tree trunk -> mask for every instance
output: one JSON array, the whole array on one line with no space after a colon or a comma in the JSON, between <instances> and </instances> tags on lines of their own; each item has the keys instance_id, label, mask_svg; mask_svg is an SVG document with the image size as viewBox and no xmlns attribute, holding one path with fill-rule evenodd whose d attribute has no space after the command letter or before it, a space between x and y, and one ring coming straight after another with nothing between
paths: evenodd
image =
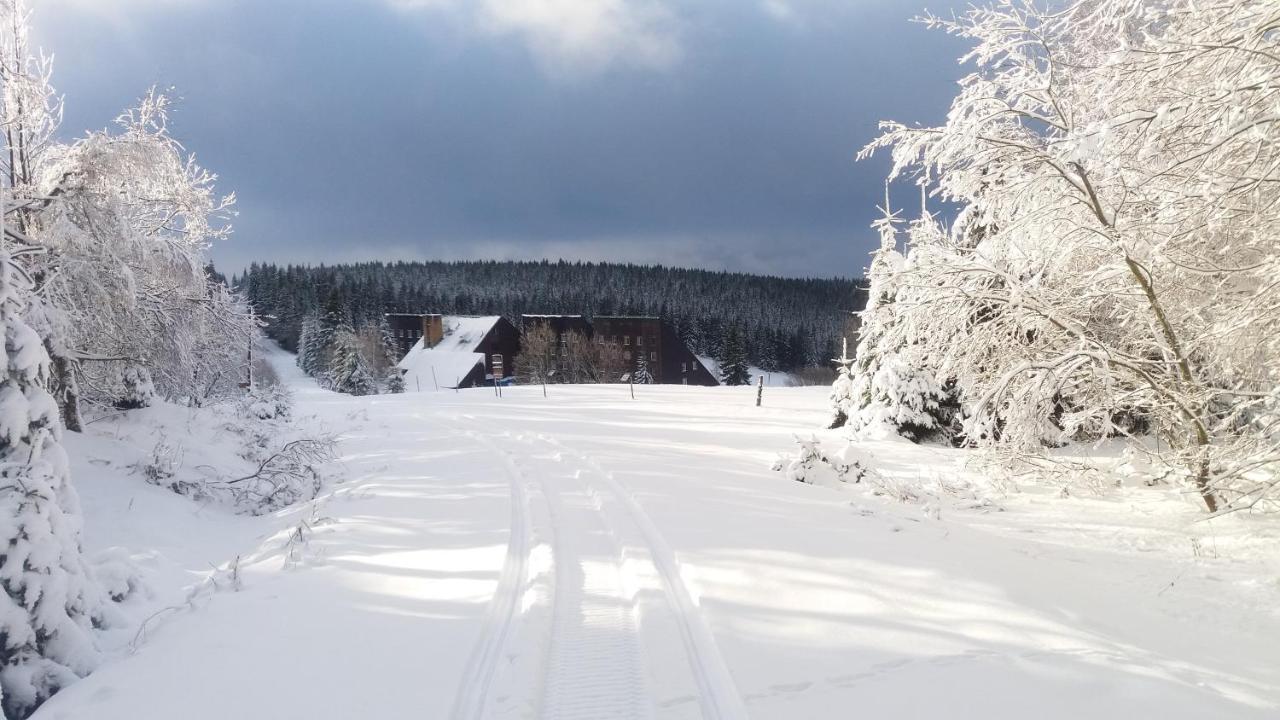
<instances>
[{"instance_id":1,"label":"tree trunk","mask_svg":"<svg viewBox=\"0 0 1280 720\"><path fill-rule=\"evenodd\" d=\"M79 407L79 391L75 376L74 365L68 358L55 353L50 348L51 366L50 388L59 408L65 426L69 431L83 432L83 425Z\"/></svg>"}]
</instances>

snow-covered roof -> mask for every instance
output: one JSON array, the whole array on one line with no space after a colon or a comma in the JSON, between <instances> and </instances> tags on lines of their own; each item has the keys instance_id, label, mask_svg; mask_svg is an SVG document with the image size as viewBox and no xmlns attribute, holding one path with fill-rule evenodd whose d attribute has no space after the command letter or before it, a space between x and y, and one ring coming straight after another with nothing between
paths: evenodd
<instances>
[{"instance_id":1,"label":"snow-covered roof","mask_svg":"<svg viewBox=\"0 0 1280 720\"><path fill-rule=\"evenodd\" d=\"M475 352L476 347L493 328L501 318L500 316L457 316L447 315L442 318L444 336L442 340L430 350L437 351Z\"/></svg>"},{"instance_id":2,"label":"snow-covered roof","mask_svg":"<svg viewBox=\"0 0 1280 720\"><path fill-rule=\"evenodd\" d=\"M483 363L484 357L482 353L453 350L428 349L424 348L423 340L419 339L402 360L398 363L398 367L405 371L404 379L406 390L430 390L436 387L449 388L456 387L478 365Z\"/></svg>"},{"instance_id":3,"label":"snow-covered roof","mask_svg":"<svg viewBox=\"0 0 1280 720\"><path fill-rule=\"evenodd\" d=\"M795 377L789 373L778 371L770 372L756 366L749 366L748 371L753 385L759 376L765 376L765 385L774 386L789 386L794 384ZM698 355L697 358L709 373L718 380L720 379L720 368L717 360L709 356Z\"/></svg>"},{"instance_id":4,"label":"snow-covered roof","mask_svg":"<svg viewBox=\"0 0 1280 720\"><path fill-rule=\"evenodd\" d=\"M582 318L583 316L579 314L577 315L551 314L523 314L522 317L531 318Z\"/></svg>"}]
</instances>

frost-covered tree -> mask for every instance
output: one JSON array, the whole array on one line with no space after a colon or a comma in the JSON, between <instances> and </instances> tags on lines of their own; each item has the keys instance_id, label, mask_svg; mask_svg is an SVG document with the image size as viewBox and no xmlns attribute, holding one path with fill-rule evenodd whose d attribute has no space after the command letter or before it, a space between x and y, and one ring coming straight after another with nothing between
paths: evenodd
<instances>
[{"instance_id":1,"label":"frost-covered tree","mask_svg":"<svg viewBox=\"0 0 1280 720\"><path fill-rule=\"evenodd\" d=\"M31 291L29 277L17 264L19 256L31 257L33 248L10 251L8 240L0 241L0 329L5 339L6 366L0 373L0 541L4 547L0 562L0 686L4 716L22 719L57 691L89 672L99 660L91 630L103 620L103 594L85 563L79 543L80 523L78 500L70 481L67 458L60 444L61 423L55 401L45 389L50 364L42 339L21 319Z\"/></svg>"},{"instance_id":2,"label":"frost-covered tree","mask_svg":"<svg viewBox=\"0 0 1280 720\"><path fill-rule=\"evenodd\" d=\"M48 153L37 185L47 192L62 190L60 196L32 218L32 234L51 251L51 270L45 274L42 296L73 319L69 327L85 390L105 401L120 395L121 366L144 365L150 369L158 393L173 399L188 398L197 402L210 395L230 393L240 379L248 347L258 332L255 318L241 300L205 272L208 243L226 236L232 198L219 198L213 189L214 176L193 163L167 130L169 99L154 91L118 119L118 133L94 132L70 145L53 148Z\"/></svg>"},{"instance_id":3,"label":"frost-covered tree","mask_svg":"<svg viewBox=\"0 0 1280 720\"><path fill-rule=\"evenodd\" d=\"M332 346L332 352L328 374L329 380L336 391L358 396L376 394L378 390L377 384L360 349L359 338L350 326L344 325L335 330Z\"/></svg>"},{"instance_id":4,"label":"frost-covered tree","mask_svg":"<svg viewBox=\"0 0 1280 720\"><path fill-rule=\"evenodd\" d=\"M1196 491L1211 512L1274 504L1280 485L1280 437L1276 387L1280 384L1280 193L1280 127L1274 96L1280 84L1280 43L1274 2L1263 0L1131 2L1127 0L1075 0L1050 9L1019 0L927 22L972 42L974 71L963 80L944 125L932 129L886 122L883 135L863 152L892 148L894 177L912 173L936 195L963 208L962 220L949 230L931 222L914 239L901 283L919 291L896 303L900 332L911 334L959 387L969 415L965 434L972 441L1035 453L1048 437L1091 439L1149 426L1162 442L1134 445Z\"/></svg>"},{"instance_id":5,"label":"frost-covered tree","mask_svg":"<svg viewBox=\"0 0 1280 720\"><path fill-rule=\"evenodd\" d=\"M739 326L735 323L730 326L725 336L722 352L717 359L719 366L719 379L722 385L738 386L750 384L752 379L749 370L746 345Z\"/></svg>"},{"instance_id":6,"label":"frost-covered tree","mask_svg":"<svg viewBox=\"0 0 1280 720\"><path fill-rule=\"evenodd\" d=\"M149 367L158 393L173 398L200 399L233 391L241 375L249 343L258 334L257 323L242 300L206 272L208 244L226 236L233 198L215 194L215 176L200 167L167 132L169 98L154 90L117 119L115 131L94 131L67 145L56 140L63 105L50 84L52 61L34 54L28 44L29 14L22 0L0 2L0 75L3 79L4 148L0 158L12 200L9 236L22 244L37 244L48 251L29 268L41 302L28 304L28 323L39 329L52 360L50 384L68 427L78 430L80 395L109 406L125 390L119 384L128 365Z\"/></svg>"}]
</instances>

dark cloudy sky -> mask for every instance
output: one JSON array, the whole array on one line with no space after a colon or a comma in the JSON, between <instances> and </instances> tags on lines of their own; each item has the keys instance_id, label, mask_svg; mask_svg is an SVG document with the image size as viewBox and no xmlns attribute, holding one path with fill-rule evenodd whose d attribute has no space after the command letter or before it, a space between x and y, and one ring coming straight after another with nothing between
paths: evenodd
<instances>
[{"instance_id":1,"label":"dark cloudy sky","mask_svg":"<svg viewBox=\"0 0 1280 720\"><path fill-rule=\"evenodd\" d=\"M886 162L852 160L883 117L930 124L941 119L961 69L954 60L964 49L948 37L907 21L922 8L946 11L949 3L918 0L33 0L37 41L56 55L55 83L66 96L65 135L102 127L150 85L174 86L181 97L173 133L239 197L235 238L213 249L216 262L231 270L255 260L317 262L383 258L526 258L613 259L804 276L855 275L864 267Z\"/></svg>"}]
</instances>

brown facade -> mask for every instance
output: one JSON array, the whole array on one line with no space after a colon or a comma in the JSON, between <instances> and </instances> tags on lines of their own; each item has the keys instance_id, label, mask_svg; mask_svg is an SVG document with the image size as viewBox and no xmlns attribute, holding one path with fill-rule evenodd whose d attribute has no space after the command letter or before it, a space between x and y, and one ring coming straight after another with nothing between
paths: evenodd
<instances>
[{"instance_id":1,"label":"brown facade","mask_svg":"<svg viewBox=\"0 0 1280 720\"><path fill-rule=\"evenodd\" d=\"M439 342L439 337L443 335L443 319L441 315L408 314L398 313L387 313L385 317L390 330L393 342L399 352L399 356L396 360L403 358L418 340L428 334L434 329L438 333L435 340L432 344Z\"/></svg>"},{"instance_id":2,"label":"brown facade","mask_svg":"<svg viewBox=\"0 0 1280 720\"><path fill-rule=\"evenodd\" d=\"M706 386L719 385L718 381L686 346L672 326L657 317L637 316L596 316L589 322L581 316L527 315L521 319L526 330L537 324L550 325L556 332L557 347L565 344L576 334L591 342L607 345L621 354L621 364L624 369L618 379L622 380L638 368L642 356L654 384L682 384Z\"/></svg>"}]
</instances>

